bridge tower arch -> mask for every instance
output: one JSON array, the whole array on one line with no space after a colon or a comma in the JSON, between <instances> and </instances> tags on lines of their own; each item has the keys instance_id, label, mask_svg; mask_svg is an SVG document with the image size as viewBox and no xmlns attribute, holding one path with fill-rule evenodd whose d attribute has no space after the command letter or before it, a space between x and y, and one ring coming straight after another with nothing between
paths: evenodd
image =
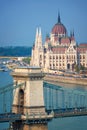
<instances>
[{"instance_id":1,"label":"bridge tower arch","mask_svg":"<svg viewBox=\"0 0 87 130\"><path fill-rule=\"evenodd\" d=\"M21 130L21 126L23 130L30 130L28 129L35 130L47 130L47 122L52 119L52 116L48 115L47 114L45 111L44 99L43 90L43 79L44 75L41 70L41 68L29 67L25 67L21 68L16 68L11 74L13 77L15 83L18 84L24 84L20 87L16 88L14 92L13 93L14 97L12 107L12 112L17 114L21 114L21 123L15 121L13 126L14 128L14 130L16 130L18 126L18 130ZM27 121L28 121L28 124L24 123ZM14 126L17 126L16 129ZM32 124L34 125L31 125Z\"/></svg>"},{"instance_id":2,"label":"bridge tower arch","mask_svg":"<svg viewBox=\"0 0 87 130\"><path fill-rule=\"evenodd\" d=\"M18 98L18 113L24 114L24 92L21 88L19 91Z\"/></svg>"}]
</instances>

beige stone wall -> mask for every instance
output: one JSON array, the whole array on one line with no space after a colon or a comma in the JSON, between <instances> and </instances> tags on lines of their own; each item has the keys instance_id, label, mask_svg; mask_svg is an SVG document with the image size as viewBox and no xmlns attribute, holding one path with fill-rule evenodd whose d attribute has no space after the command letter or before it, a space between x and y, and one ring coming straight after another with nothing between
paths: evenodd
<instances>
[{"instance_id":1,"label":"beige stone wall","mask_svg":"<svg viewBox=\"0 0 87 130\"><path fill-rule=\"evenodd\" d=\"M17 82L17 84L25 83L24 84L24 85L15 89L14 88L14 92L13 107L12 111L15 113L18 113L19 99L19 93L20 89L23 90L24 94L24 98L23 101L24 99L23 108L22 106L23 110L24 115L25 114L27 113L29 115L33 113L35 114L44 113L45 113L44 99L43 90L43 78L44 74L43 76L41 69L39 68L32 67L28 68L24 67L26 68L16 68L12 74L13 77L15 82Z\"/></svg>"},{"instance_id":2,"label":"beige stone wall","mask_svg":"<svg viewBox=\"0 0 87 130\"><path fill-rule=\"evenodd\" d=\"M48 130L48 128L47 123L39 123L27 124L23 124L25 123L18 121L20 122L13 122L13 130Z\"/></svg>"},{"instance_id":3,"label":"beige stone wall","mask_svg":"<svg viewBox=\"0 0 87 130\"><path fill-rule=\"evenodd\" d=\"M30 125L24 125L23 130L48 130L47 124L32 124Z\"/></svg>"},{"instance_id":4,"label":"beige stone wall","mask_svg":"<svg viewBox=\"0 0 87 130\"><path fill-rule=\"evenodd\" d=\"M87 86L87 78L78 78L68 77L60 76L56 76L50 75L52 76L45 76L44 80L46 81L50 81L54 83L54 84L60 82L65 83L69 83L74 84L83 85Z\"/></svg>"},{"instance_id":5,"label":"beige stone wall","mask_svg":"<svg viewBox=\"0 0 87 130\"><path fill-rule=\"evenodd\" d=\"M44 104L43 89L43 84L42 80L37 81L39 80L36 80L32 81L27 81L26 85L25 94L25 102L24 106L27 106L31 108L27 109L27 111L29 114L34 113L38 113L43 112L44 114L45 111ZM26 113L26 110L25 111Z\"/></svg>"}]
</instances>

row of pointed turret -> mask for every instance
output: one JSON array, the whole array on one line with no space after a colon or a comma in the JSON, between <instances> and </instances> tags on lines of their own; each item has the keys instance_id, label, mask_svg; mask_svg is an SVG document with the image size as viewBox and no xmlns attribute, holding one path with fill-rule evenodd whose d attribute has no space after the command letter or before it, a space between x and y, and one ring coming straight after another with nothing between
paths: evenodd
<instances>
[{"instance_id":1,"label":"row of pointed turret","mask_svg":"<svg viewBox=\"0 0 87 130\"><path fill-rule=\"evenodd\" d=\"M40 27L36 29L36 34L35 43L35 47L42 47L42 38L41 27Z\"/></svg>"}]
</instances>

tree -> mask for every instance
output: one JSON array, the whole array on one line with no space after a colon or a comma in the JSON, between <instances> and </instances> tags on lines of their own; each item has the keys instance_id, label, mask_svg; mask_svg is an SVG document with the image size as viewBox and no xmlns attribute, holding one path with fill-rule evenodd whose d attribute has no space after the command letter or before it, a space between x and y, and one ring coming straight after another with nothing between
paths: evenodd
<instances>
[{"instance_id":1,"label":"tree","mask_svg":"<svg viewBox=\"0 0 87 130\"><path fill-rule=\"evenodd\" d=\"M80 69L78 64L75 64L74 66L74 70L77 72L81 71L80 70Z\"/></svg>"},{"instance_id":2,"label":"tree","mask_svg":"<svg viewBox=\"0 0 87 130\"><path fill-rule=\"evenodd\" d=\"M85 70L85 67L82 65L80 65L80 70Z\"/></svg>"},{"instance_id":3,"label":"tree","mask_svg":"<svg viewBox=\"0 0 87 130\"><path fill-rule=\"evenodd\" d=\"M30 64L31 57L26 57L28 58L24 58L23 61L24 62L28 64Z\"/></svg>"}]
</instances>

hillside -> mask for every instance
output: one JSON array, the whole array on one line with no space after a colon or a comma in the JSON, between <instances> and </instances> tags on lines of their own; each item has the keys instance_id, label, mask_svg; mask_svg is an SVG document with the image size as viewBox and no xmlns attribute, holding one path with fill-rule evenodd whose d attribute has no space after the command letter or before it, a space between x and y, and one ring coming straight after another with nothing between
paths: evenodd
<instances>
[{"instance_id":1,"label":"hillside","mask_svg":"<svg viewBox=\"0 0 87 130\"><path fill-rule=\"evenodd\" d=\"M31 51L32 47L20 46L16 46L14 47L10 46L8 47L0 47L0 56L31 56Z\"/></svg>"}]
</instances>

